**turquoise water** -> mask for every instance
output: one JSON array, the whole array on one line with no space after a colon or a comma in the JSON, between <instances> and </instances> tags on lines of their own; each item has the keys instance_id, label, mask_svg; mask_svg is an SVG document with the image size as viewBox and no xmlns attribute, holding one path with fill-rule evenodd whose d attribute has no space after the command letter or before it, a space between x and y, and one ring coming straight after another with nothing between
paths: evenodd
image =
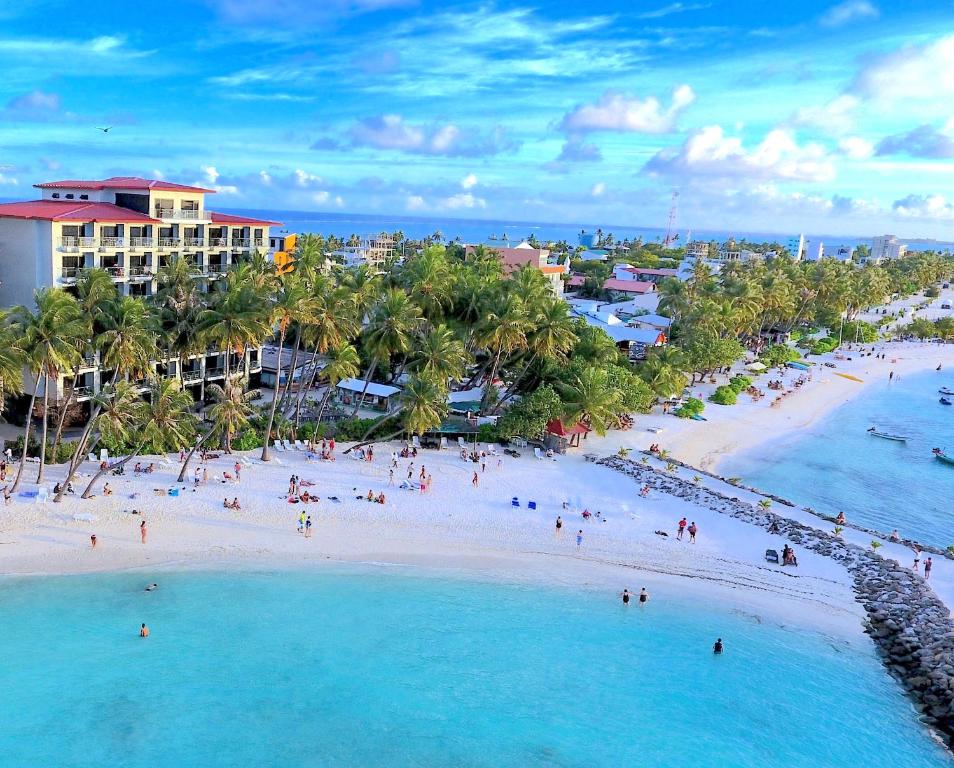
<instances>
[{"instance_id":1,"label":"turquoise water","mask_svg":"<svg viewBox=\"0 0 954 768\"><path fill-rule=\"evenodd\" d=\"M129 574L14 580L0 583L0 766L82 766L604 766L849 766L919 768L947 765L947 757L919 724L899 688L883 671L864 638L855 645L656 595L646 608L622 606L614 594L405 576L398 568L368 572L162 573L158 592L142 591L151 576ZM709 651L716 635L725 638L727 652L718 658ZM136 636L142 620L152 628L150 639Z\"/></svg>"},{"instance_id":2,"label":"turquoise water","mask_svg":"<svg viewBox=\"0 0 954 768\"><path fill-rule=\"evenodd\" d=\"M954 543L954 466L936 461L930 450L939 446L954 454L954 406L940 405L938 389L945 386L954 389L954 373L932 371L895 382L876 385L806 431L790 439L726 461L720 468L721 475L742 477L745 482L817 510L835 514L842 510L850 520L887 532L897 528L904 535L944 547ZM868 436L866 430L871 426L910 438L904 444Z\"/></svg>"}]
</instances>

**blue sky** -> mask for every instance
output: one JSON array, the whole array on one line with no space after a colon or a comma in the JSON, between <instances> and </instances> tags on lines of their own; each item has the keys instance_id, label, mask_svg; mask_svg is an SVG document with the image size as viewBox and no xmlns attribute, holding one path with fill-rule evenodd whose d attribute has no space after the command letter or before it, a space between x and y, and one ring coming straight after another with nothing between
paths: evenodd
<instances>
[{"instance_id":1,"label":"blue sky","mask_svg":"<svg viewBox=\"0 0 954 768\"><path fill-rule=\"evenodd\" d=\"M678 227L954 237L954 2L788 2L631 0L619 2L454 3L423 0L171 0L161 4L92 0L85 3L20 0L0 8L0 197L31 197L35 180L135 174L215 187L219 207L276 208L664 226L673 191L679 191Z\"/></svg>"}]
</instances>

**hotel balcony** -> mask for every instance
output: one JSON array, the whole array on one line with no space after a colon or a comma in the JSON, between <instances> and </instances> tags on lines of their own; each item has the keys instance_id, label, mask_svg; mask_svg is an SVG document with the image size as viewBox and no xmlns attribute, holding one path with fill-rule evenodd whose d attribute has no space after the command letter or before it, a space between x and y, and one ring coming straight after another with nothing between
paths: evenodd
<instances>
[{"instance_id":1,"label":"hotel balcony","mask_svg":"<svg viewBox=\"0 0 954 768\"><path fill-rule=\"evenodd\" d=\"M199 248L204 247L204 238L187 237L183 239L183 243L185 248Z\"/></svg>"},{"instance_id":2,"label":"hotel balcony","mask_svg":"<svg viewBox=\"0 0 954 768\"><path fill-rule=\"evenodd\" d=\"M126 275L124 267L120 266L105 266L101 268L103 268L114 280L123 279Z\"/></svg>"},{"instance_id":3,"label":"hotel balcony","mask_svg":"<svg viewBox=\"0 0 954 768\"><path fill-rule=\"evenodd\" d=\"M264 238L255 238L254 237L253 242L254 247L263 247L264 245Z\"/></svg>"},{"instance_id":4,"label":"hotel balcony","mask_svg":"<svg viewBox=\"0 0 954 768\"><path fill-rule=\"evenodd\" d=\"M129 268L129 277L131 281L133 280L139 282L147 280L152 280L154 276L152 272L148 266L133 266Z\"/></svg>"},{"instance_id":5,"label":"hotel balcony","mask_svg":"<svg viewBox=\"0 0 954 768\"><path fill-rule=\"evenodd\" d=\"M101 237L99 240L99 250L106 250L108 249L124 247L125 243L125 238L121 237Z\"/></svg>"},{"instance_id":6,"label":"hotel balcony","mask_svg":"<svg viewBox=\"0 0 954 768\"><path fill-rule=\"evenodd\" d=\"M221 277L226 273L234 269L235 265L231 264L214 264L207 267L207 271L209 275L215 278Z\"/></svg>"},{"instance_id":7,"label":"hotel balcony","mask_svg":"<svg viewBox=\"0 0 954 768\"><path fill-rule=\"evenodd\" d=\"M61 278L64 282L73 283L83 275L86 271L86 269L82 267L62 267L61 272Z\"/></svg>"},{"instance_id":8,"label":"hotel balcony","mask_svg":"<svg viewBox=\"0 0 954 768\"><path fill-rule=\"evenodd\" d=\"M224 238L212 238L214 239L209 239L208 243L210 248L221 247L227 247L227 240Z\"/></svg>"},{"instance_id":9,"label":"hotel balcony","mask_svg":"<svg viewBox=\"0 0 954 768\"><path fill-rule=\"evenodd\" d=\"M82 361L80 364L80 369L93 369L97 367L95 355L86 355L82 357Z\"/></svg>"},{"instance_id":10,"label":"hotel balcony","mask_svg":"<svg viewBox=\"0 0 954 768\"><path fill-rule=\"evenodd\" d=\"M164 219L187 220L203 220L207 218L207 214L203 211L195 210L165 209L156 209L155 214L157 218Z\"/></svg>"},{"instance_id":11,"label":"hotel balcony","mask_svg":"<svg viewBox=\"0 0 954 768\"><path fill-rule=\"evenodd\" d=\"M155 240L151 237L134 237L130 239L130 248L134 249L148 247L153 247Z\"/></svg>"},{"instance_id":12,"label":"hotel balcony","mask_svg":"<svg viewBox=\"0 0 954 768\"><path fill-rule=\"evenodd\" d=\"M203 372L200 370L191 370L182 372L182 379L185 384L195 383L200 382L203 378Z\"/></svg>"},{"instance_id":13,"label":"hotel balcony","mask_svg":"<svg viewBox=\"0 0 954 768\"><path fill-rule=\"evenodd\" d=\"M76 400L79 401L89 400L94 394L94 388L91 386L78 386L73 389L73 393Z\"/></svg>"},{"instance_id":14,"label":"hotel balcony","mask_svg":"<svg viewBox=\"0 0 954 768\"><path fill-rule=\"evenodd\" d=\"M233 249L248 249L250 246L250 240L246 239L232 239L230 247Z\"/></svg>"},{"instance_id":15,"label":"hotel balcony","mask_svg":"<svg viewBox=\"0 0 954 768\"><path fill-rule=\"evenodd\" d=\"M206 368L205 373L205 378L208 380L220 378L224 378L225 374L225 370L223 365L223 367L218 367Z\"/></svg>"},{"instance_id":16,"label":"hotel balcony","mask_svg":"<svg viewBox=\"0 0 954 768\"><path fill-rule=\"evenodd\" d=\"M59 239L58 250L68 252L76 252L84 245L92 246L95 242L95 238L83 238L72 236L62 237Z\"/></svg>"},{"instance_id":17,"label":"hotel balcony","mask_svg":"<svg viewBox=\"0 0 954 768\"><path fill-rule=\"evenodd\" d=\"M159 248L179 247L181 243L181 239L177 237L159 237L158 242Z\"/></svg>"}]
</instances>

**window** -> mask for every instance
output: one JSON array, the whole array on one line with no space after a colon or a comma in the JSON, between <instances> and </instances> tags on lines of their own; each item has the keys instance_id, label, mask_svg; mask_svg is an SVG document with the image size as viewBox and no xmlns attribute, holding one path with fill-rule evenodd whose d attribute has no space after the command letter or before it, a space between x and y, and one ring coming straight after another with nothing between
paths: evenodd
<instances>
[{"instance_id":1,"label":"window","mask_svg":"<svg viewBox=\"0 0 954 768\"><path fill-rule=\"evenodd\" d=\"M89 199L89 195L87 194L81 194L79 197L79 199L83 200L87 200Z\"/></svg>"},{"instance_id":2,"label":"window","mask_svg":"<svg viewBox=\"0 0 954 768\"><path fill-rule=\"evenodd\" d=\"M66 199L74 199L74 194L72 193L67 193L65 196Z\"/></svg>"},{"instance_id":3,"label":"window","mask_svg":"<svg viewBox=\"0 0 954 768\"><path fill-rule=\"evenodd\" d=\"M54 199L59 199L60 197L60 193L53 192L51 196Z\"/></svg>"}]
</instances>

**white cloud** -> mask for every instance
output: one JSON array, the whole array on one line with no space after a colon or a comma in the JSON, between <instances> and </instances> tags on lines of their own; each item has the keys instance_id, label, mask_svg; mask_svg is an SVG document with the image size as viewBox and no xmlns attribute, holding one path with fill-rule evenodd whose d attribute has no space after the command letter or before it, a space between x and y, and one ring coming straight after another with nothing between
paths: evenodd
<instances>
[{"instance_id":1,"label":"white cloud","mask_svg":"<svg viewBox=\"0 0 954 768\"><path fill-rule=\"evenodd\" d=\"M339 208L343 208L345 204L343 197L337 194L334 199L334 204Z\"/></svg>"},{"instance_id":2,"label":"white cloud","mask_svg":"<svg viewBox=\"0 0 954 768\"><path fill-rule=\"evenodd\" d=\"M312 200L317 204L322 205L328 202L331 196L329 192L324 190L316 192L312 195Z\"/></svg>"},{"instance_id":3,"label":"white cloud","mask_svg":"<svg viewBox=\"0 0 954 768\"><path fill-rule=\"evenodd\" d=\"M665 133L673 130L678 116L696 99L692 88L687 85L681 85L674 89L670 105L666 107L654 96L642 99L617 91L606 91L594 104L580 104L564 116L560 124L561 129L572 135L581 135L596 131L608 131L650 133Z\"/></svg>"},{"instance_id":4,"label":"white cloud","mask_svg":"<svg viewBox=\"0 0 954 768\"><path fill-rule=\"evenodd\" d=\"M940 194L926 195L919 195L913 194L893 202L893 209L898 216L903 218L924 219L954 219L954 200L949 200Z\"/></svg>"},{"instance_id":5,"label":"white cloud","mask_svg":"<svg viewBox=\"0 0 954 768\"><path fill-rule=\"evenodd\" d=\"M261 170L259 174L261 180L264 185L269 186L272 182L272 178L270 174L265 170Z\"/></svg>"},{"instance_id":6,"label":"white cloud","mask_svg":"<svg viewBox=\"0 0 954 768\"><path fill-rule=\"evenodd\" d=\"M599 182L594 184L590 192L591 196L596 197L602 196L605 192L606 186L604 182Z\"/></svg>"},{"instance_id":7,"label":"white cloud","mask_svg":"<svg viewBox=\"0 0 954 768\"><path fill-rule=\"evenodd\" d=\"M856 136L848 136L839 141L838 146L841 152L845 155L853 159L866 159L871 157L874 153L874 145L869 141L863 138Z\"/></svg>"},{"instance_id":8,"label":"white cloud","mask_svg":"<svg viewBox=\"0 0 954 768\"><path fill-rule=\"evenodd\" d=\"M17 178L10 176L0 172L0 185L5 185L16 186L19 182Z\"/></svg>"},{"instance_id":9,"label":"white cloud","mask_svg":"<svg viewBox=\"0 0 954 768\"><path fill-rule=\"evenodd\" d=\"M850 90L865 97L886 101L910 99L931 100L954 96L954 35L947 35L927 44L908 46L884 55L870 57L856 76Z\"/></svg>"},{"instance_id":10,"label":"white cloud","mask_svg":"<svg viewBox=\"0 0 954 768\"><path fill-rule=\"evenodd\" d=\"M304 187L317 184L322 184L324 180L320 176L309 173L301 169L296 169L294 172L295 181L297 186Z\"/></svg>"},{"instance_id":11,"label":"white cloud","mask_svg":"<svg viewBox=\"0 0 954 768\"><path fill-rule=\"evenodd\" d=\"M477 197L467 191L466 193L459 193L441 200L440 207L447 209L463 209L486 208L487 204L484 199Z\"/></svg>"},{"instance_id":12,"label":"white cloud","mask_svg":"<svg viewBox=\"0 0 954 768\"><path fill-rule=\"evenodd\" d=\"M203 166L202 169L208 184L214 185L218 179L220 175L216 168L213 166Z\"/></svg>"},{"instance_id":13,"label":"white cloud","mask_svg":"<svg viewBox=\"0 0 954 768\"><path fill-rule=\"evenodd\" d=\"M195 184L198 186L205 186L210 188L221 194L232 195L241 195L238 185L230 184L217 184L220 174L215 166L201 166L204 178Z\"/></svg>"},{"instance_id":14,"label":"white cloud","mask_svg":"<svg viewBox=\"0 0 954 768\"><path fill-rule=\"evenodd\" d=\"M860 103L860 99L850 94L843 94L822 105L818 105L799 108L791 118L790 124L800 126L810 126L818 128L833 134L840 134L848 132L855 126L855 113Z\"/></svg>"},{"instance_id":15,"label":"white cloud","mask_svg":"<svg viewBox=\"0 0 954 768\"><path fill-rule=\"evenodd\" d=\"M847 0L829 8L819 19L820 24L827 27L838 27L849 23L878 18L880 14L878 9L869 0Z\"/></svg>"},{"instance_id":16,"label":"white cloud","mask_svg":"<svg viewBox=\"0 0 954 768\"><path fill-rule=\"evenodd\" d=\"M471 172L461 180L460 185L463 189L468 190L474 187L478 182L477 176Z\"/></svg>"},{"instance_id":17,"label":"white cloud","mask_svg":"<svg viewBox=\"0 0 954 768\"><path fill-rule=\"evenodd\" d=\"M821 145L811 143L800 146L791 134L781 129L773 130L757 145L750 150L745 148L740 138L725 135L721 126L713 125L694 132L680 147L661 150L643 167L646 172L668 175L690 177L698 175L720 177L737 177L755 179L781 179L811 181L829 181L835 177L834 165Z\"/></svg>"},{"instance_id":18,"label":"white cloud","mask_svg":"<svg viewBox=\"0 0 954 768\"><path fill-rule=\"evenodd\" d=\"M466 131L455 124L433 125L417 125L406 122L400 114L386 114L360 120L349 129L352 145L387 150L394 150L417 154L445 156L474 157L493 155L516 148L517 144L507 136L503 128L497 127L488 134Z\"/></svg>"},{"instance_id":19,"label":"white cloud","mask_svg":"<svg viewBox=\"0 0 954 768\"><path fill-rule=\"evenodd\" d=\"M408 195L405 201L405 208L409 211L419 211L426 208L426 203L423 197L419 195Z\"/></svg>"}]
</instances>

